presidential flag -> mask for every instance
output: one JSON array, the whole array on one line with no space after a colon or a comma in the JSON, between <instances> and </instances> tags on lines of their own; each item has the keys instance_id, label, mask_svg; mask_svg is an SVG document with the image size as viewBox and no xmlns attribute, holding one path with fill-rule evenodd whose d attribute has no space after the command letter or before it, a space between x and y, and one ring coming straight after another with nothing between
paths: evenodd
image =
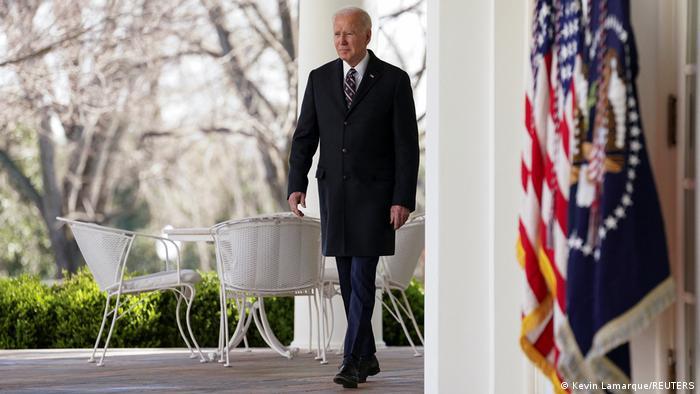
<instances>
[{"instance_id":1,"label":"presidential flag","mask_svg":"<svg viewBox=\"0 0 700 394\"><path fill-rule=\"evenodd\" d=\"M660 207L646 150L635 82L638 73L637 50L630 22L630 0L591 0L583 4L581 18L585 31L582 74L582 83L575 87L585 89L587 100L576 115L576 126L572 130L572 149L568 217L568 254L566 299L568 324L556 334L559 342L566 350L559 359L559 369L568 381L630 383L629 339L645 327L674 300L675 292L669 269L668 255Z\"/></svg>"}]
</instances>

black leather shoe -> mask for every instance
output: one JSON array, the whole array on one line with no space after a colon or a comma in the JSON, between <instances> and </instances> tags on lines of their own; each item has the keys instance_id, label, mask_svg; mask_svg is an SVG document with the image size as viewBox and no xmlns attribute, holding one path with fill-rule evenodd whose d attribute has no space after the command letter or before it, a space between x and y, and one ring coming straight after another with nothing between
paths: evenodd
<instances>
[{"instance_id":1,"label":"black leather shoe","mask_svg":"<svg viewBox=\"0 0 700 394\"><path fill-rule=\"evenodd\" d=\"M344 362L341 366L339 371L333 379L334 383L342 385L345 388L358 388L358 370L356 366L351 363Z\"/></svg>"},{"instance_id":2,"label":"black leather shoe","mask_svg":"<svg viewBox=\"0 0 700 394\"><path fill-rule=\"evenodd\" d=\"M379 363L376 356L372 355L369 359L361 359L359 363L358 374L358 379L359 383L365 383L368 376L372 376L377 375L380 371Z\"/></svg>"}]
</instances>

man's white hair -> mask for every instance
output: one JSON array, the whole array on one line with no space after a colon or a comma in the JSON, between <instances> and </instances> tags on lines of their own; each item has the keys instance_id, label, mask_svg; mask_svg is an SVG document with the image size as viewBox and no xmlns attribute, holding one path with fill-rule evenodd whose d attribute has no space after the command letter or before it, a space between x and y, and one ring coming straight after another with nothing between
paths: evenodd
<instances>
[{"instance_id":1,"label":"man's white hair","mask_svg":"<svg viewBox=\"0 0 700 394\"><path fill-rule=\"evenodd\" d=\"M334 14L332 19L333 23L338 16L347 16L355 14L358 14L361 27L366 31L370 31L372 27L372 23L370 15L363 9L358 7L352 6L347 6L340 9L334 13Z\"/></svg>"}]
</instances>

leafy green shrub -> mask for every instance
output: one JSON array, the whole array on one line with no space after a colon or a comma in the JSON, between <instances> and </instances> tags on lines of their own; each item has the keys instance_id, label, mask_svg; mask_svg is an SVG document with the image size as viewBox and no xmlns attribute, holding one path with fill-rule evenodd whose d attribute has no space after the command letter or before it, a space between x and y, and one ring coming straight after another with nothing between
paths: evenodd
<instances>
[{"instance_id":1,"label":"leafy green shrub","mask_svg":"<svg viewBox=\"0 0 700 394\"><path fill-rule=\"evenodd\" d=\"M49 307L55 320L51 326L43 327L44 332L50 332L52 340L50 347L63 348L79 348L92 347L102 319L106 297L94 281L90 272L83 268L69 279L64 281L62 285L56 285L49 287L53 296ZM117 324L123 325L125 320L121 320Z\"/></svg>"},{"instance_id":2,"label":"leafy green shrub","mask_svg":"<svg viewBox=\"0 0 700 394\"><path fill-rule=\"evenodd\" d=\"M41 283L38 278L26 275L15 278L0 278L0 349L42 348L89 348L93 346L103 315L106 296L99 288L86 268L82 268L78 273L65 280L62 284L49 286ZM117 321L109 347L184 347L175 319L176 298L172 292L154 292L135 296L123 296L120 301L120 312L132 308L130 312ZM191 322L195 336L202 347L216 347L218 343L219 323L219 283L215 272L202 273L203 280L196 286L196 296L191 312ZM265 299L265 307L272 330L283 344L290 344L293 338L294 300L290 297L270 297ZM387 312L383 310L384 338L387 345L408 345L401 328ZM406 293L422 328L423 310L423 291L419 284L412 283ZM248 331L248 342L253 348L266 346L256 328ZM236 325L238 314L232 303L227 310L231 329ZM181 318L185 329L186 303L181 304Z\"/></svg>"},{"instance_id":3,"label":"leafy green shrub","mask_svg":"<svg viewBox=\"0 0 700 394\"><path fill-rule=\"evenodd\" d=\"M37 278L25 275L15 278L0 280L0 348L28 348L53 347L53 332L46 330L56 322L52 306L54 302L54 295L50 288L41 284Z\"/></svg>"}]
</instances>

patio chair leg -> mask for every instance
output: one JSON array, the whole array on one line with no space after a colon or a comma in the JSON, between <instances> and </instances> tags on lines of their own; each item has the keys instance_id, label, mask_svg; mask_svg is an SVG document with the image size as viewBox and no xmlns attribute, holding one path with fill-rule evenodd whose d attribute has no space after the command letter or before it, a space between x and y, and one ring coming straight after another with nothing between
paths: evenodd
<instances>
[{"instance_id":1,"label":"patio chair leg","mask_svg":"<svg viewBox=\"0 0 700 394\"><path fill-rule=\"evenodd\" d=\"M231 367L230 363L229 352L230 351L228 338L229 338L228 318L227 313L227 300L226 293L225 288L222 295L223 302L222 306L222 310L224 326L224 346L225 360L224 367Z\"/></svg>"},{"instance_id":2,"label":"patio chair leg","mask_svg":"<svg viewBox=\"0 0 700 394\"><path fill-rule=\"evenodd\" d=\"M182 300L184 296L180 292L185 290L183 289L178 290L172 289L177 298L176 313L176 322L181 336L184 341L190 352L190 358L196 357L190 344L186 336L182 327L180 316L180 307Z\"/></svg>"},{"instance_id":3,"label":"patio chair leg","mask_svg":"<svg viewBox=\"0 0 700 394\"><path fill-rule=\"evenodd\" d=\"M239 315L237 323L233 333L228 340L228 344L229 348L236 348L242 341L247 342L246 334L249 327L252 319L251 315L246 313L245 308L245 301L240 301L238 297L236 297L236 309L239 313ZM250 351L250 349L246 347L246 351Z\"/></svg>"},{"instance_id":4,"label":"patio chair leg","mask_svg":"<svg viewBox=\"0 0 700 394\"><path fill-rule=\"evenodd\" d=\"M332 301L332 299L328 299L328 304L330 307L326 309L326 312L329 308L330 310L330 323L327 337L326 347L326 351L330 350L330 346L334 332L335 319L334 312L334 307ZM326 308L325 304L326 300L324 300L324 308Z\"/></svg>"},{"instance_id":5,"label":"patio chair leg","mask_svg":"<svg viewBox=\"0 0 700 394\"><path fill-rule=\"evenodd\" d=\"M224 331L224 324L223 320L226 312L222 309L221 302L221 297L220 299L220 318L219 331L218 346L218 350L217 348L219 358L218 362L223 364L224 360L224 342L225 338Z\"/></svg>"},{"instance_id":6,"label":"patio chair leg","mask_svg":"<svg viewBox=\"0 0 700 394\"><path fill-rule=\"evenodd\" d=\"M407 339L411 346L414 351L414 356L417 357L421 355L417 350L413 341L408 331L403 318L396 302L395 298L391 292L391 290L387 288L383 289L388 295L391 301L394 308L396 314L395 316L402 327Z\"/></svg>"},{"instance_id":7,"label":"patio chair leg","mask_svg":"<svg viewBox=\"0 0 700 394\"><path fill-rule=\"evenodd\" d=\"M322 343L321 338L321 331L326 329L323 327L322 329L322 317L319 313L319 309L318 300L315 293L313 296L313 303L315 308L316 314L316 319L317 343L315 360L322 360L321 353L321 344L324 343L325 345L325 337ZM312 346L312 341L310 336L309 348L313 347ZM311 327L314 319L309 319L310 327ZM310 297L309 301L309 305L311 305L312 300Z\"/></svg>"},{"instance_id":8,"label":"patio chair leg","mask_svg":"<svg viewBox=\"0 0 700 394\"><path fill-rule=\"evenodd\" d=\"M199 355L201 363L206 363L206 359L202 353L198 344L192 331L190 317L192 304L193 304L196 293L194 286L188 285L185 287L190 290L190 294L189 300L186 299L187 306L187 310L186 321L189 334L192 341Z\"/></svg>"},{"instance_id":9,"label":"patio chair leg","mask_svg":"<svg viewBox=\"0 0 700 394\"><path fill-rule=\"evenodd\" d=\"M121 294L121 289L117 294L116 302L113 311L113 316L111 325L105 343L101 357L99 361L96 365L100 367L104 365L104 360L108 346L116 321L118 318L118 310L120 302Z\"/></svg>"},{"instance_id":10,"label":"patio chair leg","mask_svg":"<svg viewBox=\"0 0 700 394\"><path fill-rule=\"evenodd\" d=\"M111 296L109 293L107 296L103 317L99 332L94 346L93 351L87 362L94 363L95 361L95 357L96 351L98 346L104 329L108 314L109 307Z\"/></svg>"},{"instance_id":11,"label":"patio chair leg","mask_svg":"<svg viewBox=\"0 0 700 394\"><path fill-rule=\"evenodd\" d=\"M312 321L313 323L312 314L312 307L310 302L309 300L308 308L309 316L308 320L310 324L309 325L309 339L308 344L309 342L309 348L307 354L311 354L313 352L312 339ZM319 354L317 352L317 358Z\"/></svg>"},{"instance_id":12,"label":"patio chair leg","mask_svg":"<svg viewBox=\"0 0 700 394\"><path fill-rule=\"evenodd\" d=\"M226 337L225 328L225 322L227 318L227 313L226 302L224 296L225 289L223 288L223 284L220 285L219 293L220 297L219 301L220 305L220 325L218 345L218 352L219 358L218 363L225 363L225 342L228 338Z\"/></svg>"},{"instance_id":13,"label":"patio chair leg","mask_svg":"<svg viewBox=\"0 0 700 394\"><path fill-rule=\"evenodd\" d=\"M317 318L319 330L322 337L318 343L321 354L321 361L320 363L324 365L328 363L326 355L326 343L327 320L324 300L323 297L322 289L320 286L316 293L314 296L314 300L317 310L320 302L321 310L321 316L319 316L317 311ZM324 322L323 327L321 327L321 322ZM321 348L321 344L324 344L323 348Z\"/></svg>"},{"instance_id":14,"label":"patio chair leg","mask_svg":"<svg viewBox=\"0 0 700 394\"><path fill-rule=\"evenodd\" d=\"M322 360L321 364L328 364L327 355L327 347L326 345L330 340L327 335L329 333L327 315L327 310L324 303L323 298L323 294L319 292L319 302L321 306L322 312L321 312L324 317L327 317L324 319L325 323L325 327L326 331L324 331L323 336L323 342L324 346L322 350Z\"/></svg>"},{"instance_id":15,"label":"patio chair leg","mask_svg":"<svg viewBox=\"0 0 700 394\"><path fill-rule=\"evenodd\" d=\"M330 328L329 327L328 311L326 308L325 300L324 300L322 291L322 287L319 287L319 291L317 293L317 305L320 305L321 313L320 317L319 322L321 333L321 342L322 346L321 351L321 364L328 364L327 358L328 338Z\"/></svg>"},{"instance_id":16,"label":"patio chair leg","mask_svg":"<svg viewBox=\"0 0 700 394\"><path fill-rule=\"evenodd\" d=\"M417 334L418 335L422 345L424 346L424 341L423 336L415 318L412 310L405 293L404 290L401 290L402 297L407 309L409 317L412 321L415 330Z\"/></svg>"},{"instance_id":17,"label":"patio chair leg","mask_svg":"<svg viewBox=\"0 0 700 394\"><path fill-rule=\"evenodd\" d=\"M227 314L225 306L225 301L223 296L225 291L225 287L222 279L223 277L219 248L217 247L215 252L216 262L217 276L219 279L219 295L220 313L218 346L217 350L219 358L218 363L224 363L224 351L225 343L223 342L229 339L225 336L224 327L224 319L227 318Z\"/></svg>"}]
</instances>

